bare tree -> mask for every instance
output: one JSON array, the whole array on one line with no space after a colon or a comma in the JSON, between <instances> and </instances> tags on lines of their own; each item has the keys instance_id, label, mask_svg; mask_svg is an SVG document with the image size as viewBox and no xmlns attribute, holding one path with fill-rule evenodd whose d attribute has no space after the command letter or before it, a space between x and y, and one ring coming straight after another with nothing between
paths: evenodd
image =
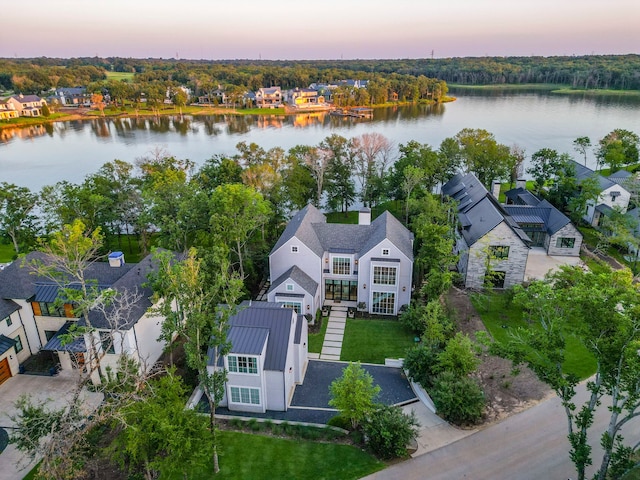
<instances>
[{"instance_id":1,"label":"bare tree","mask_svg":"<svg viewBox=\"0 0 640 480\"><path fill-rule=\"evenodd\" d=\"M393 156L394 148L393 143L380 133L366 133L351 140L351 148L354 153L355 170L361 186L361 197L364 203L371 205L372 201L370 189L370 184L374 174L383 177Z\"/></svg>"}]
</instances>

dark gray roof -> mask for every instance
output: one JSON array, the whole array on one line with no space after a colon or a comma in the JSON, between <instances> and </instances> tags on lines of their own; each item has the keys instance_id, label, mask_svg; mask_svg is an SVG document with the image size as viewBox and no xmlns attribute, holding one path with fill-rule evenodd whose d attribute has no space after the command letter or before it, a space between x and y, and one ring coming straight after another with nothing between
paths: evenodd
<instances>
[{"instance_id":1,"label":"dark gray roof","mask_svg":"<svg viewBox=\"0 0 640 480\"><path fill-rule=\"evenodd\" d=\"M514 220L519 223L538 223L543 224L545 231L550 235L554 234L569 223L571 220L546 200L541 200L536 206L524 205L505 205L504 210L509 213Z\"/></svg>"},{"instance_id":2,"label":"dark gray roof","mask_svg":"<svg viewBox=\"0 0 640 480\"><path fill-rule=\"evenodd\" d=\"M284 371L286 364L287 350L289 343L291 332L291 324L294 311L291 309L275 306L275 308L259 308L249 307L239 311L229 319L229 324L231 328L236 327L257 327L269 330L268 341L265 356L264 368L267 370L280 371Z\"/></svg>"},{"instance_id":3,"label":"dark gray roof","mask_svg":"<svg viewBox=\"0 0 640 480\"><path fill-rule=\"evenodd\" d=\"M269 293L280 287L286 280L290 278L311 295L315 295L319 284L296 266L294 265L272 283L269 289Z\"/></svg>"},{"instance_id":4,"label":"dark gray roof","mask_svg":"<svg viewBox=\"0 0 640 480\"><path fill-rule=\"evenodd\" d=\"M227 337L232 346L230 353L253 355L259 355L262 351L269 335L269 328L255 327L233 326L229 329L228 336Z\"/></svg>"},{"instance_id":5,"label":"dark gray roof","mask_svg":"<svg viewBox=\"0 0 640 480\"><path fill-rule=\"evenodd\" d=\"M402 251L409 259L413 259L413 234L392 215L388 211L384 212L368 225L340 224L326 223L326 218L315 206L308 205L293 217L271 252L273 253L291 238L296 237L319 256L323 255L325 251L348 253L358 253L362 256L386 238Z\"/></svg>"},{"instance_id":6,"label":"dark gray roof","mask_svg":"<svg viewBox=\"0 0 640 480\"><path fill-rule=\"evenodd\" d=\"M271 252L272 254L291 238L295 237L320 257L324 252L323 248L312 225L326 222L326 218L317 208L309 204L296 213L286 226L285 230L276 243Z\"/></svg>"},{"instance_id":7,"label":"dark gray roof","mask_svg":"<svg viewBox=\"0 0 640 480\"><path fill-rule=\"evenodd\" d=\"M524 188L520 187L506 191L505 195L507 199L512 201L514 204L523 205L529 205L533 206L537 205L540 201L535 195Z\"/></svg>"},{"instance_id":8,"label":"dark gray roof","mask_svg":"<svg viewBox=\"0 0 640 480\"><path fill-rule=\"evenodd\" d=\"M0 322L2 320L21 308L18 304L11 300L7 299L0 299Z\"/></svg>"},{"instance_id":9,"label":"dark gray roof","mask_svg":"<svg viewBox=\"0 0 640 480\"><path fill-rule=\"evenodd\" d=\"M611 207L605 204L600 204L595 207L595 211L597 211L607 216L611 215L614 211Z\"/></svg>"},{"instance_id":10,"label":"dark gray roof","mask_svg":"<svg viewBox=\"0 0 640 480\"><path fill-rule=\"evenodd\" d=\"M45 351L57 351L80 352L86 352L86 346L84 336L80 335L75 338L69 343L65 343L63 340L63 335L69 334L69 329L76 321L67 321L58 331L41 349Z\"/></svg>"},{"instance_id":11,"label":"dark gray roof","mask_svg":"<svg viewBox=\"0 0 640 480\"><path fill-rule=\"evenodd\" d=\"M238 309L241 309L249 307L258 308L284 308L283 304L279 302L258 301L250 300L244 300L238 305Z\"/></svg>"},{"instance_id":12,"label":"dark gray roof","mask_svg":"<svg viewBox=\"0 0 640 480\"><path fill-rule=\"evenodd\" d=\"M12 347L16 344L16 340L10 338L4 335L0 334L0 355L4 354L6 352Z\"/></svg>"},{"instance_id":13,"label":"dark gray roof","mask_svg":"<svg viewBox=\"0 0 640 480\"><path fill-rule=\"evenodd\" d=\"M577 162L573 161L575 169L577 182L579 184L584 180L591 177L595 178L597 181L601 191L605 190L616 184L611 180L600 175L583 165Z\"/></svg>"},{"instance_id":14,"label":"dark gray roof","mask_svg":"<svg viewBox=\"0 0 640 480\"><path fill-rule=\"evenodd\" d=\"M625 186L625 185L633 175L632 173L626 170L620 170L610 175L609 175L608 179L619 185Z\"/></svg>"},{"instance_id":15,"label":"dark gray roof","mask_svg":"<svg viewBox=\"0 0 640 480\"><path fill-rule=\"evenodd\" d=\"M526 245L530 245L530 239L526 234L497 201L477 179L471 172L465 175L458 173L447 182L441 189L444 194L451 197L458 202L458 216L462 227L461 232L468 246L472 245L504 221Z\"/></svg>"},{"instance_id":16,"label":"dark gray roof","mask_svg":"<svg viewBox=\"0 0 640 480\"><path fill-rule=\"evenodd\" d=\"M153 292L148 282L148 275L156 270L158 266L150 254L137 264L126 264L120 267L108 267L112 270L119 270L128 265L129 267L124 274L116 281L109 286L118 293L130 292L130 294L139 295L140 299L128 308L125 316L121 316L115 321L116 325L112 325L109 319L102 312L94 310L89 313L91 324L94 328L103 329L109 329L116 328L122 330L127 330L133 327L152 305L151 299ZM107 310L107 316L115 311L115 307Z\"/></svg>"},{"instance_id":17,"label":"dark gray roof","mask_svg":"<svg viewBox=\"0 0 640 480\"><path fill-rule=\"evenodd\" d=\"M19 102L23 103L38 102L42 101L42 99L36 95L14 95L10 97L8 97L14 99Z\"/></svg>"}]
</instances>

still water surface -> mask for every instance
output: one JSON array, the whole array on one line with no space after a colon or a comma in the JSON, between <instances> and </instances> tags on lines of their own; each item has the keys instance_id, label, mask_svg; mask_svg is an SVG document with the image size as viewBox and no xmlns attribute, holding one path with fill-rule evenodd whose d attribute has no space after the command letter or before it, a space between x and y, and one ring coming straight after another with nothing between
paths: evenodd
<instances>
[{"instance_id":1,"label":"still water surface","mask_svg":"<svg viewBox=\"0 0 640 480\"><path fill-rule=\"evenodd\" d=\"M179 158L187 158L199 164L215 154L232 154L236 152L235 146L239 141L254 142L266 149L277 146L287 149L296 145L315 145L327 136L334 133L350 138L366 132L377 132L392 140L396 145L415 140L437 148L443 139L454 135L463 128L482 128L492 132L500 143L523 147L529 156L540 148L552 148L573 154L572 140L580 136L589 136L594 143L615 128L623 128L640 134L640 97L604 97L566 96L537 91L505 91L453 90L456 102L433 106L410 106L375 110L373 120L356 120L317 114L280 117L272 116L197 116L127 119L60 122L44 127L0 131L0 180L27 186L34 190L61 180L81 182L86 175L95 172L103 163L116 159L132 162L159 147ZM594 158L590 153L589 164L594 167Z\"/></svg>"}]
</instances>

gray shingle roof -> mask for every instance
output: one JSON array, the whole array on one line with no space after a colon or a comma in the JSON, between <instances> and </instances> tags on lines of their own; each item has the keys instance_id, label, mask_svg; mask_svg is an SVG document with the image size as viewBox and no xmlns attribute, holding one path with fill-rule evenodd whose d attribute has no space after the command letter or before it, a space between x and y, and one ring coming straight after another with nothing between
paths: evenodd
<instances>
[{"instance_id":1,"label":"gray shingle roof","mask_svg":"<svg viewBox=\"0 0 640 480\"><path fill-rule=\"evenodd\" d=\"M384 212L369 225L342 224L326 223L326 217L315 207L309 204L294 216L270 253L273 253L294 236L320 257L327 251L341 251L345 253L358 253L362 255L386 238L399 248L409 259L413 259L413 234L388 212Z\"/></svg>"},{"instance_id":2,"label":"gray shingle roof","mask_svg":"<svg viewBox=\"0 0 640 480\"><path fill-rule=\"evenodd\" d=\"M281 247L286 242L295 237L320 257L324 252L323 248L312 225L326 222L326 218L317 208L309 204L295 214L286 226L285 230L276 243L271 252L272 254Z\"/></svg>"},{"instance_id":3,"label":"gray shingle roof","mask_svg":"<svg viewBox=\"0 0 640 480\"><path fill-rule=\"evenodd\" d=\"M272 292L278 288L289 278L290 278L303 288L307 292L312 295L315 295L319 284L315 281L299 268L294 265L274 281L271 285L268 292Z\"/></svg>"},{"instance_id":4,"label":"gray shingle roof","mask_svg":"<svg viewBox=\"0 0 640 480\"><path fill-rule=\"evenodd\" d=\"M229 319L230 327L258 327L270 330L265 356L264 368L267 370L280 371L284 371L286 365L287 349L290 341L293 310L276 306L275 308L257 308L249 307L239 311Z\"/></svg>"},{"instance_id":5,"label":"gray shingle roof","mask_svg":"<svg viewBox=\"0 0 640 480\"><path fill-rule=\"evenodd\" d=\"M577 162L573 161L574 166L576 174L577 183L579 184L587 178L594 177L597 181L601 191L605 190L617 184L611 180L596 173L592 170L581 164Z\"/></svg>"},{"instance_id":6,"label":"gray shingle roof","mask_svg":"<svg viewBox=\"0 0 640 480\"><path fill-rule=\"evenodd\" d=\"M18 304L11 300L7 299L0 299L0 322L2 320L21 308Z\"/></svg>"},{"instance_id":7,"label":"gray shingle roof","mask_svg":"<svg viewBox=\"0 0 640 480\"><path fill-rule=\"evenodd\" d=\"M450 179L441 189L444 194L451 197L458 202L458 214L462 227L462 234L467 244L471 246L504 221L525 244L529 245L530 239L520 227L497 201L477 179L471 172L465 175L459 173Z\"/></svg>"}]
</instances>

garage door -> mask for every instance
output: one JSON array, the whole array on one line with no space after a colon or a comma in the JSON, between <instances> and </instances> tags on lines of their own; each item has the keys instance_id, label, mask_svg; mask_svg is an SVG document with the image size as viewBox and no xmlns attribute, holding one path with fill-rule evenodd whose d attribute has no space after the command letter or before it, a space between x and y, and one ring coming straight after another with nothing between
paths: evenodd
<instances>
[{"instance_id":1,"label":"garage door","mask_svg":"<svg viewBox=\"0 0 640 480\"><path fill-rule=\"evenodd\" d=\"M1 384L9 378L11 377L11 371L9 365L8 359L6 357L4 360L0 361L0 384Z\"/></svg>"}]
</instances>

